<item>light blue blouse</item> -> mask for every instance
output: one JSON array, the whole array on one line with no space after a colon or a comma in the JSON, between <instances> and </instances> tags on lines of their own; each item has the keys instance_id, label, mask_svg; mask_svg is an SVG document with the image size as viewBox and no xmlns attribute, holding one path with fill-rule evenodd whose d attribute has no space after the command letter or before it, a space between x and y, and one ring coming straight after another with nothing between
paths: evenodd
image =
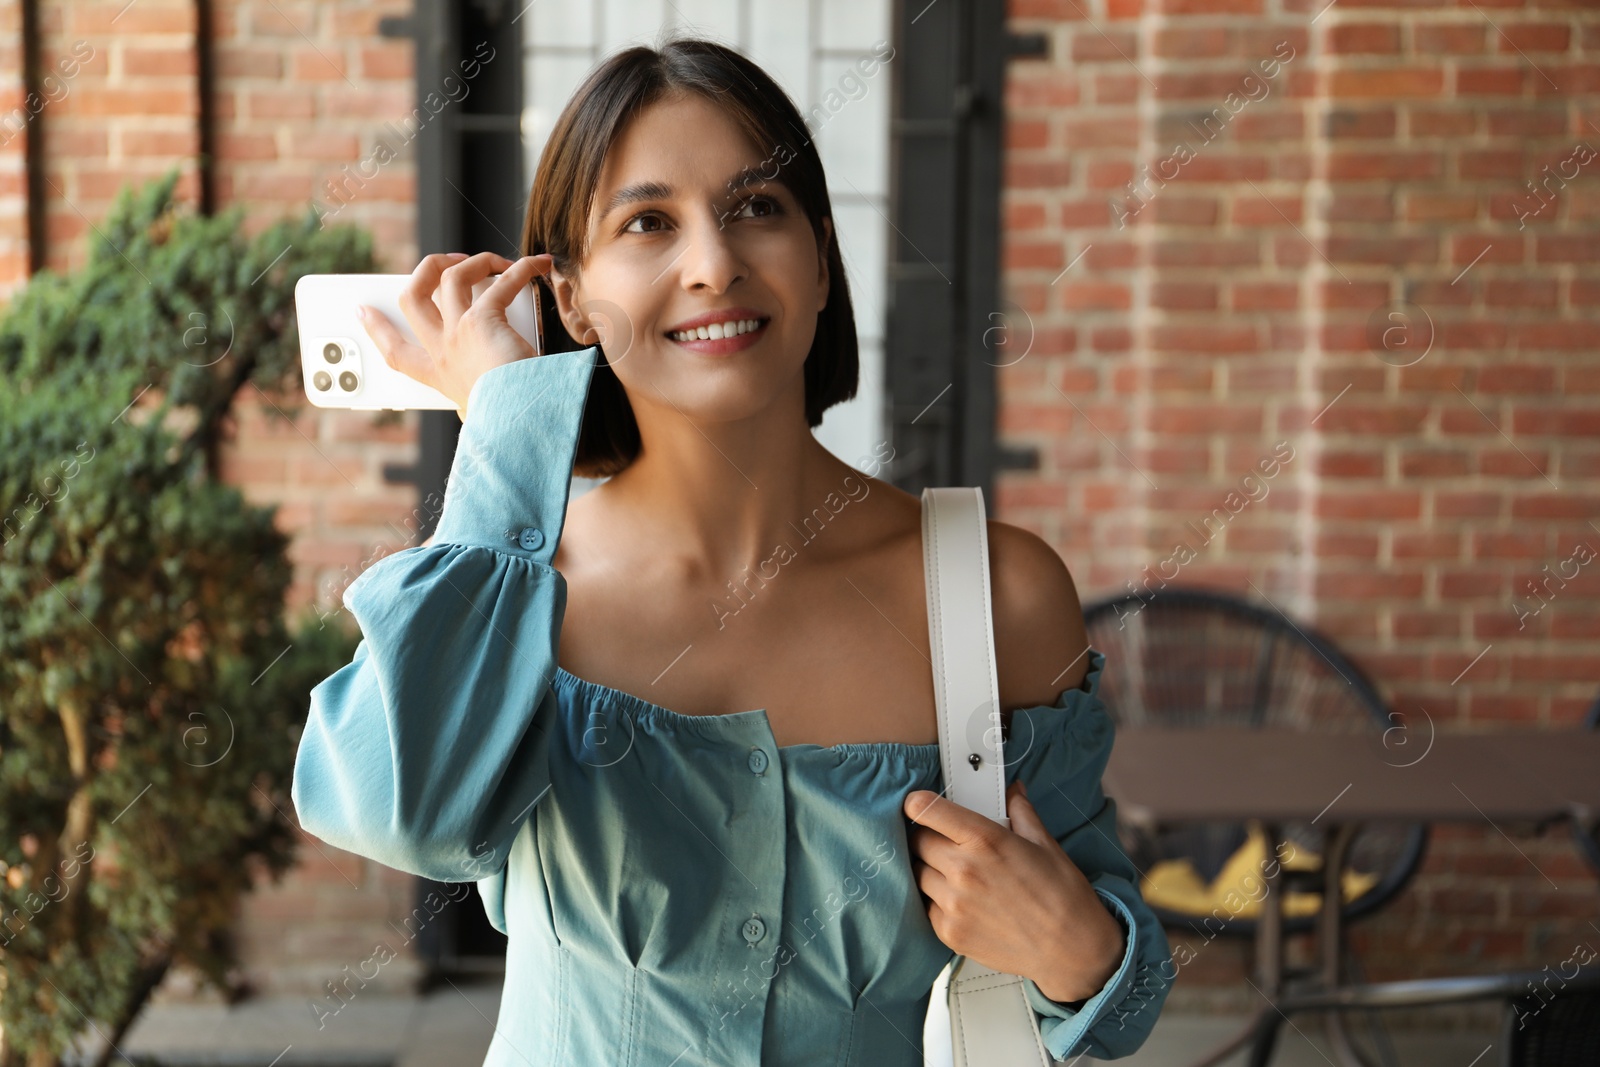
<instances>
[{"instance_id":1,"label":"light blue blouse","mask_svg":"<svg viewBox=\"0 0 1600 1067\"><path fill-rule=\"evenodd\" d=\"M506 982L487 1067L725 1065L780 1067L919 1067L931 985L953 952L936 937L911 870L903 797L913 789L943 789L937 744L873 743L776 745L765 709L718 715L687 715L573 675L556 665L567 584L551 564L563 526L578 432L597 347L524 360L490 370L474 385L434 542L380 558L347 587L345 602L363 633L351 662L314 687L294 769L292 797L304 829L331 845L440 882L477 882L492 925L508 936ZM1104 989L1079 1004L1053 1003L1029 980L1026 991L1055 1057L1129 1055L1152 1030L1173 975L1165 932L1137 890L1137 870L1116 843L1115 806L1100 790L1114 731L1097 691L1105 657L1093 649L1086 688L1065 689L1054 703L1015 711L1006 743L1007 781L1022 779L1037 813L1126 929L1127 948Z\"/></svg>"}]
</instances>

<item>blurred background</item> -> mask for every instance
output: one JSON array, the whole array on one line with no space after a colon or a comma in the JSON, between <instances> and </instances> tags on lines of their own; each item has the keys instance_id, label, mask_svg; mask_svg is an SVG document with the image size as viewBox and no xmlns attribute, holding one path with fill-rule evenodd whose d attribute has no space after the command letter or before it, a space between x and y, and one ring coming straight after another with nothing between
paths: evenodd
<instances>
[{"instance_id":1,"label":"blurred background","mask_svg":"<svg viewBox=\"0 0 1600 1067\"><path fill-rule=\"evenodd\" d=\"M1589 730L1600 693L1600 6L1591 0L0 0L0 300L11 448L55 426L50 455L7 468L7 629L54 602L64 628L99 619L95 580L38 532L51 523L29 493L74 448L78 393L58 397L49 416L23 410L30 383L72 366L106 405L99 427L167 397L209 397L196 450L217 485L274 510L258 551L283 561L261 595L325 635L349 626L339 593L381 554L422 542L436 517L458 430L455 413L324 413L303 405L289 302L299 272L410 271L423 253L517 249L539 152L566 98L603 55L677 32L738 47L787 87L825 166L863 342L857 397L830 411L816 434L845 461L861 465L886 440L895 450L886 478L914 493L927 484L982 485L994 516L1044 536L1070 565L1086 607L1105 621L1173 589L1205 590L1260 612L1250 641L1269 628L1364 694L1347 707L1279 709L1294 728L1365 728L1423 754L1435 733ZM68 766L82 782L93 746L62 747L44 671L0 735L10 1062L54 1063L16 1051L25 1014L77 1026L80 1053L302 1062L479 1062L497 1009L504 939L488 927L475 891L446 890L297 835L286 803L296 704L340 647L284 676L259 770L232 781L261 823L247 834L200 801L199 826L244 842L183 870L178 896L193 897L213 937L115 940L119 990L97 1012L64 993L21 1006L25 910L42 854L39 826L71 825L100 841L73 805L41 784ZM1363 980L1555 970L1596 959L1600 916L1591 822L1405 824L1367 831L1345 889L1353 902L1346 967ZM1252 967L1253 909L1228 906L1229 870L1262 849L1241 824L1157 841L1132 826L1124 837L1166 907L1181 967L1159 1027L1136 1063L1180 1063L1262 1006ZM1388 1012L1365 1023L1370 1056L1390 1063L1508 1063L1507 998ZM1330 1062L1319 1023L1285 1027L1274 1063ZM136 884L153 836L107 838L109 869ZM235 376L218 343L249 318L262 356ZM240 640L241 679L267 674L277 647ZM139 802L138 781L91 816L107 825ZM166 326L93 308L140 308L161 292ZM242 550L255 543L222 524L194 543ZM51 536L79 536L107 521L89 510ZM142 540L144 558L184 558L164 537ZM1309 923L1290 929L1291 960L1311 951ZM222 993L189 961L210 952ZM118 192L171 184L118 209ZM1326 842L1299 837L1312 871Z\"/></svg>"}]
</instances>

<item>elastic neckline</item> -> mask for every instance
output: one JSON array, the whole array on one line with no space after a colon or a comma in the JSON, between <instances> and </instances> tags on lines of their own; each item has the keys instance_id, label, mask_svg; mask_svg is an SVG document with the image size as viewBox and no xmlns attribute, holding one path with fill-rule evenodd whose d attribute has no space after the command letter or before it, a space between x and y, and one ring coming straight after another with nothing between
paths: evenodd
<instances>
[{"instance_id":1,"label":"elastic neckline","mask_svg":"<svg viewBox=\"0 0 1600 1067\"><path fill-rule=\"evenodd\" d=\"M773 736L765 708L711 715L689 715L675 711L636 695L579 677L557 665L555 672L556 683L615 703L636 718L653 718L672 727L708 735L716 735L729 730L752 729L769 741ZM803 743L774 746L780 754L794 756L812 752L866 756L899 756L912 762L938 766L939 743L924 744L884 741L880 742L849 742L831 746Z\"/></svg>"},{"instance_id":2,"label":"elastic neckline","mask_svg":"<svg viewBox=\"0 0 1600 1067\"><path fill-rule=\"evenodd\" d=\"M554 683L616 704L635 719L653 719L675 730L686 730L715 738L730 730L755 729L757 736L770 741L773 737L765 708L715 715L686 715L636 695L579 677L556 665ZM1024 715L1032 731L1029 744L1044 732L1068 729L1072 716L1047 714L1053 711L1066 711L1074 701L1097 699L1105 661L1104 653L1090 646L1087 676L1081 686L1063 689L1052 704L1014 710L1011 718L1014 733L1018 715ZM811 753L830 753L838 756L899 757L916 764L938 768L941 749L937 742L922 745L899 742L855 742L829 746L806 743L775 747L780 756L798 757ZM1017 758L1008 750L1008 763Z\"/></svg>"}]
</instances>

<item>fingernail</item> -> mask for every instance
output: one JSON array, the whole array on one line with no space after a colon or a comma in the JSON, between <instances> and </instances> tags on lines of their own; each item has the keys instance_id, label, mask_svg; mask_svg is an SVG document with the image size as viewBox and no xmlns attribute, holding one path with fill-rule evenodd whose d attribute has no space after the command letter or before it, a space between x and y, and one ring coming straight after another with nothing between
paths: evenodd
<instances>
[{"instance_id":1,"label":"fingernail","mask_svg":"<svg viewBox=\"0 0 1600 1067\"><path fill-rule=\"evenodd\" d=\"M368 314L367 310L365 306L358 306L356 313L359 319L364 320L367 318Z\"/></svg>"},{"instance_id":2,"label":"fingernail","mask_svg":"<svg viewBox=\"0 0 1600 1067\"><path fill-rule=\"evenodd\" d=\"M455 259L463 259L468 257L469 254L462 252L449 253L450 258Z\"/></svg>"}]
</instances>

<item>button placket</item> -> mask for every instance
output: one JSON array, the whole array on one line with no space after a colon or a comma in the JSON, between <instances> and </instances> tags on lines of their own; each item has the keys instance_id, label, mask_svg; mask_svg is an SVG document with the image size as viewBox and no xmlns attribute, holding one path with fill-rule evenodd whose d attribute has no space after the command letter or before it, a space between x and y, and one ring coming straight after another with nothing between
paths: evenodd
<instances>
[{"instance_id":1,"label":"button placket","mask_svg":"<svg viewBox=\"0 0 1600 1067\"><path fill-rule=\"evenodd\" d=\"M736 774L738 801L716 844L738 869L737 881L743 891L727 901L720 978L717 986L716 1017L711 1029L720 1048L733 1049L739 1039L759 1039L786 947L781 937L787 859L786 840L787 799L776 743L764 715L722 721L729 727L757 726L755 735L727 751L725 759L737 759L742 752L749 779Z\"/></svg>"}]
</instances>

